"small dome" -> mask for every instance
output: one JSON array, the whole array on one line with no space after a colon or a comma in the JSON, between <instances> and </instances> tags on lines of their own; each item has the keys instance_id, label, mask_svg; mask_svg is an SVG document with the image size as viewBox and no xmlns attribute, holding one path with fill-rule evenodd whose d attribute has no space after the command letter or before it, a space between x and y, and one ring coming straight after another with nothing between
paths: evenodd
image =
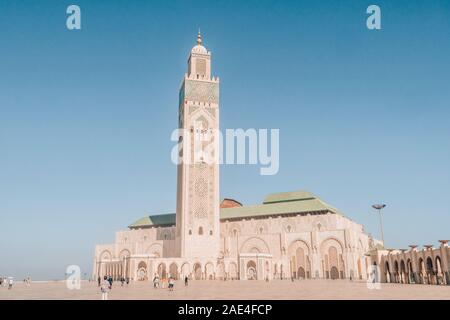
<instances>
[{"instance_id":1,"label":"small dome","mask_svg":"<svg viewBox=\"0 0 450 320\"><path fill-rule=\"evenodd\" d=\"M197 45L192 48L191 53L207 54L207 49L203 46L199 44Z\"/></svg>"},{"instance_id":2,"label":"small dome","mask_svg":"<svg viewBox=\"0 0 450 320\"><path fill-rule=\"evenodd\" d=\"M207 54L207 50L202 44L202 38L199 30L197 38L197 45L192 48L191 53Z\"/></svg>"}]
</instances>

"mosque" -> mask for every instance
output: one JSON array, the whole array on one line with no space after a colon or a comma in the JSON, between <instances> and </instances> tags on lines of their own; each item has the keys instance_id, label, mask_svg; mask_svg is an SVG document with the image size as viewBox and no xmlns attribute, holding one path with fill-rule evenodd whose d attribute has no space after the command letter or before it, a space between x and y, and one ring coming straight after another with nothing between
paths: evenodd
<instances>
[{"instance_id":1,"label":"mosque","mask_svg":"<svg viewBox=\"0 0 450 320\"><path fill-rule=\"evenodd\" d=\"M194 144L194 135L180 135L180 141L184 151L179 152L181 160L177 167L177 200L176 213L145 216L130 224L127 229L116 232L115 243L95 246L93 277L111 275L117 279L123 277L136 281L152 280L157 273L162 279L169 276L179 279L186 277L197 280L229 279L244 280L266 280L291 278L314 279L369 279L371 265L381 266L382 281L410 281L418 268L418 257L413 269L412 260L397 263L397 274L389 264L394 264L393 255L398 253L384 249L383 243L366 234L362 225L356 223L315 195L306 191L284 192L269 194L258 204L246 206L233 199L221 199L219 193L219 165L217 161L209 162L193 156ZM211 76L211 54L204 46L199 32L196 44L189 54L187 72L184 76L179 93L179 128L191 133L208 134L210 145L215 146L215 133L219 128L219 78ZM444 264L441 269L443 279L448 283L450 252L446 242L442 250L447 256L439 258ZM416 280L439 281L426 278L426 264L423 278L418 276Z\"/></svg>"}]
</instances>

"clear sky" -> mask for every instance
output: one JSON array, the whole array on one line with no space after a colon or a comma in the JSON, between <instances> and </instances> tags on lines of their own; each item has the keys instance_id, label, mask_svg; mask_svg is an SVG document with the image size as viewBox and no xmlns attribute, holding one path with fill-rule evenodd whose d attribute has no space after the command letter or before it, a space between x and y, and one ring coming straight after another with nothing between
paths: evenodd
<instances>
[{"instance_id":1,"label":"clear sky","mask_svg":"<svg viewBox=\"0 0 450 320\"><path fill-rule=\"evenodd\" d=\"M438 244L439 239L450 238L450 80L450 1L389 1L132 1L25 1L1 0L0 8L0 275L46 279L63 278L66 265L77 264L90 275L95 244L112 242L116 231L150 213L174 212L176 199L176 169L170 158L172 130L177 126L178 89L185 71L189 51L195 43L197 29L201 28L205 46L213 53L213 74L221 78L221 128L280 128L280 170L276 176L260 176L258 166L225 165L221 167L221 196L234 198L246 204L260 203L267 193L297 190L311 191L365 227L368 232L379 238L378 219L370 205L379 202L388 203L384 212L385 236L388 247L405 248L409 244ZM366 28L366 7L377 3L382 9L382 30L371 31ZM82 30L70 31L66 29L66 9L71 3L81 6Z\"/></svg>"}]
</instances>

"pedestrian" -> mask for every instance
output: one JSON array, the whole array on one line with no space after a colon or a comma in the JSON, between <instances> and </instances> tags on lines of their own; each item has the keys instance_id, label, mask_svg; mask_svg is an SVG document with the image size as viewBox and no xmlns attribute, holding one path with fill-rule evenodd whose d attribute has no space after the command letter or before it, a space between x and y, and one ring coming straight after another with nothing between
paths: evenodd
<instances>
[{"instance_id":1,"label":"pedestrian","mask_svg":"<svg viewBox=\"0 0 450 320\"><path fill-rule=\"evenodd\" d=\"M123 287L125 281L124 277L121 277L121 286Z\"/></svg>"},{"instance_id":2,"label":"pedestrian","mask_svg":"<svg viewBox=\"0 0 450 320\"><path fill-rule=\"evenodd\" d=\"M98 285L99 288L101 285L101 278L99 275L97 279Z\"/></svg>"},{"instance_id":3,"label":"pedestrian","mask_svg":"<svg viewBox=\"0 0 450 320\"><path fill-rule=\"evenodd\" d=\"M113 280L112 276L109 276L108 283L109 281L110 286L109 286L111 290L112 288Z\"/></svg>"},{"instance_id":4,"label":"pedestrian","mask_svg":"<svg viewBox=\"0 0 450 320\"><path fill-rule=\"evenodd\" d=\"M174 285L174 279L175 278L171 277L169 279L169 291L173 291Z\"/></svg>"},{"instance_id":5,"label":"pedestrian","mask_svg":"<svg viewBox=\"0 0 450 320\"><path fill-rule=\"evenodd\" d=\"M186 275L184 280L185 286L188 286L188 276Z\"/></svg>"},{"instance_id":6,"label":"pedestrian","mask_svg":"<svg viewBox=\"0 0 450 320\"><path fill-rule=\"evenodd\" d=\"M10 277L8 283L8 288L9 290L12 289L13 283L13 279L14 278Z\"/></svg>"},{"instance_id":7,"label":"pedestrian","mask_svg":"<svg viewBox=\"0 0 450 320\"><path fill-rule=\"evenodd\" d=\"M129 277L127 277L126 280L127 287L129 285L129 281L130 281Z\"/></svg>"},{"instance_id":8,"label":"pedestrian","mask_svg":"<svg viewBox=\"0 0 450 320\"><path fill-rule=\"evenodd\" d=\"M104 279L102 283L101 282L101 286L102 300L108 300L108 293L110 289L110 284L109 280L107 276L104 276Z\"/></svg>"}]
</instances>

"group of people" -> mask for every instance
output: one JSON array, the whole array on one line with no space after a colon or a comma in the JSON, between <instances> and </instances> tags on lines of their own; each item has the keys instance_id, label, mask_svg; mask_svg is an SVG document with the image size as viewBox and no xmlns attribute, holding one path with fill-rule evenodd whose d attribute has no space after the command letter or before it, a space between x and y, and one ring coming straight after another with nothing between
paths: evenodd
<instances>
[{"instance_id":1,"label":"group of people","mask_svg":"<svg viewBox=\"0 0 450 320\"><path fill-rule=\"evenodd\" d=\"M168 287L169 291L173 291L175 282L175 279L171 276L169 275L168 279L165 277L163 277L160 281L159 275L155 275L155 276L153 280L153 285L155 289L160 287L160 283L162 289L166 288L166 283L168 283Z\"/></svg>"},{"instance_id":2,"label":"group of people","mask_svg":"<svg viewBox=\"0 0 450 320\"><path fill-rule=\"evenodd\" d=\"M12 289L13 285L13 278L11 277L0 277L0 287L6 287L7 285L8 289Z\"/></svg>"},{"instance_id":3,"label":"group of people","mask_svg":"<svg viewBox=\"0 0 450 320\"><path fill-rule=\"evenodd\" d=\"M155 276L153 279L153 285L155 289L160 288L164 289L164 288L168 287L169 291L173 291L175 283L175 278L169 274L168 277L164 277L160 278L158 274L155 274ZM102 294L102 300L108 300L108 293L112 290L113 282L113 277L104 275L103 279L99 276L97 280ZM127 285L128 285L131 280L127 277L128 278L120 277L121 286ZM184 279L185 286L188 286L189 279L187 275Z\"/></svg>"}]
</instances>

